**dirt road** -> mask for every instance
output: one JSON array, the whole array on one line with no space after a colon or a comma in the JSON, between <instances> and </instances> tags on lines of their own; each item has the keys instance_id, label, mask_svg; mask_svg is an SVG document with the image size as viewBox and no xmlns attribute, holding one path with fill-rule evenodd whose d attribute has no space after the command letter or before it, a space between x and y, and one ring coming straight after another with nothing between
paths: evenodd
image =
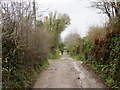
<instances>
[{"instance_id":1,"label":"dirt road","mask_svg":"<svg viewBox=\"0 0 120 90\"><path fill-rule=\"evenodd\" d=\"M39 75L37 79L36 77L36 81L35 84L33 88L103 88L105 87L101 81L96 77L94 73L90 71L85 67L84 66L82 61L73 60L73 59L66 55L64 55L61 59L49 60L50 64L50 66L45 70L41 73Z\"/></svg>"}]
</instances>

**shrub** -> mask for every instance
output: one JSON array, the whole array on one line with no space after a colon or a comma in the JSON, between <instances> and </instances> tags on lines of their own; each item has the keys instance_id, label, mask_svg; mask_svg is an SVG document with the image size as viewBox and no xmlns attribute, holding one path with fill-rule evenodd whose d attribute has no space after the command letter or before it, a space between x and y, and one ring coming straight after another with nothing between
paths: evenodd
<instances>
[{"instance_id":1,"label":"shrub","mask_svg":"<svg viewBox=\"0 0 120 90\"><path fill-rule=\"evenodd\" d=\"M29 88L32 83L32 81L35 75L39 70L39 69L44 68L45 65L46 67L46 63L48 63L47 59L49 51L49 50L51 46L50 41L51 43L51 37L48 33L43 30L39 29L41 28L39 27L34 28L33 21L34 21L32 17L34 17L33 16L30 6L31 4L12 2L11 2L9 7L6 7L6 3L4 4L3 5L2 11L3 11L1 15L2 15L2 81L3 89L8 88ZM27 15L23 13L22 12L22 16L21 15L21 13L19 13L19 11L23 11L27 12ZM23 8L19 8L20 4ZM8 11L4 11L4 8L8 9L6 10ZM19 17L17 16L21 16L22 17ZM15 9L10 9L13 8ZM16 12L13 11L15 10ZM26 9L27 7L27 11ZM15 13L17 14L14 14Z\"/></svg>"},{"instance_id":2,"label":"shrub","mask_svg":"<svg viewBox=\"0 0 120 90\"><path fill-rule=\"evenodd\" d=\"M105 36L99 35L95 33L95 34L93 33L95 36L92 37L92 40L87 40L87 39L85 36L84 41L84 42L82 54L81 53L77 55L77 54L75 54L76 56L74 58L79 60L83 60L87 65L94 69L105 83L107 87L118 88L120 88L120 74L119 76L120 72L120 52L119 54L120 50L120 29L119 31L120 27L120 18L116 17L116 18L109 22L110 23L106 26L108 27L103 28L103 30L108 31ZM77 52L78 51L74 49L76 53ZM87 37L89 37L89 33L88 35ZM100 30L99 32L101 32Z\"/></svg>"},{"instance_id":3,"label":"shrub","mask_svg":"<svg viewBox=\"0 0 120 90\"><path fill-rule=\"evenodd\" d=\"M97 36L94 42L94 46L92 51L90 46L89 48L89 45L92 46L89 44L87 43L86 47L85 45L85 50L84 50L85 56L86 57L87 55L87 58L85 58L85 61L88 64L100 74L100 76L105 82L108 87L119 88L120 84L120 79L117 78L120 78L119 72L120 73L119 67L120 63L120 46L119 48L120 42L120 33L119 31L120 23L116 21L120 21L119 20L113 19L114 20L110 22L108 26L107 31L108 29L110 30L106 35L106 37ZM114 25L113 22L117 22ZM117 19L119 19L118 17ZM87 52L86 54L85 52Z\"/></svg>"}]
</instances>

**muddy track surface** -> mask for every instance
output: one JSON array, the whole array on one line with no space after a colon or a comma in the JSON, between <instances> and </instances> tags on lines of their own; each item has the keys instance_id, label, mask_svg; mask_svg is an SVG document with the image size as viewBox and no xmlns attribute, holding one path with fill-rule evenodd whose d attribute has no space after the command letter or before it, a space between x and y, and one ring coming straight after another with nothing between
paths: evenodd
<instances>
[{"instance_id":1,"label":"muddy track surface","mask_svg":"<svg viewBox=\"0 0 120 90\"><path fill-rule=\"evenodd\" d=\"M104 84L99 80L95 74L85 67L82 61L73 60L73 59L66 55L63 56L63 57L59 59L49 60L50 64L50 66L41 72L36 79L36 81L33 88L105 88Z\"/></svg>"}]
</instances>

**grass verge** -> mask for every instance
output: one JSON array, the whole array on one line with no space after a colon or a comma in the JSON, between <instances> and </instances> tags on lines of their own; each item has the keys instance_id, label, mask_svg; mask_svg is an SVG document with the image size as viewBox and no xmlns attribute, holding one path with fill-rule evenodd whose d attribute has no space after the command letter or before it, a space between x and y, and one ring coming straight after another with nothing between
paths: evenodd
<instances>
[{"instance_id":1,"label":"grass verge","mask_svg":"<svg viewBox=\"0 0 120 90\"><path fill-rule=\"evenodd\" d=\"M48 62L48 60L45 61L47 62L43 62L45 63L41 66L37 66L36 69L36 71L31 74L32 79L33 78L31 83L30 84L31 89L33 87L36 80L35 80L38 74L41 72L51 64Z\"/></svg>"},{"instance_id":2,"label":"grass verge","mask_svg":"<svg viewBox=\"0 0 120 90\"><path fill-rule=\"evenodd\" d=\"M54 54L49 54L49 57L47 58L52 59L57 59L62 57L62 56L58 54L52 55Z\"/></svg>"},{"instance_id":3,"label":"grass verge","mask_svg":"<svg viewBox=\"0 0 120 90\"><path fill-rule=\"evenodd\" d=\"M81 61L84 61L84 55L79 55L81 56L77 55L75 56L71 56L73 59Z\"/></svg>"}]
</instances>

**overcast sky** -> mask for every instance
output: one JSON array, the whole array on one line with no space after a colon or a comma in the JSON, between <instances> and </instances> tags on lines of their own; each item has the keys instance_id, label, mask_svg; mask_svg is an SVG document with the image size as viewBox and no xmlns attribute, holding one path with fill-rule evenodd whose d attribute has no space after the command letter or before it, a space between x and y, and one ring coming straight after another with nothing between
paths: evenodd
<instances>
[{"instance_id":1,"label":"overcast sky","mask_svg":"<svg viewBox=\"0 0 120 90\"><path fill-rule=\"evenodd\" d=\"M102 23L104 23L107 19L108 18L104 16L106 15L100 14L97 13L97 9L94 9L89 7L90 5L90 1L96 1L94 0L36 0L36 3L37 1L39 7L38 9L42 11L43 11L47 8L49 8L49 11L45 13L44 11L44 15L50 11L57 11L58 13L61 12L59 13L64 13L68 14L71 19L71 25L67 26L69 27L67 28L62 32L61 37L64 39L69 33L74 32L72 33L77 33L81 35L81 37L85 37L83 36L87 35L88 29L89 26L94 25L102 25Z\"/></svg>"}]
</instances>

